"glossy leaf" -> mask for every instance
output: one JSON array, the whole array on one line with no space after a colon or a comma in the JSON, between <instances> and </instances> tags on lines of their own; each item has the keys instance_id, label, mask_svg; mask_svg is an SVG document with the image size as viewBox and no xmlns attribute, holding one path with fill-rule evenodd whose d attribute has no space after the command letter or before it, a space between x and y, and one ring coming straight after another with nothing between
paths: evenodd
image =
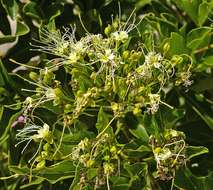
<instances>
[{"instance_id":1,"label":"glossy leaf","mask_svg":"<svg viewBox=\"0 0 213 190\"><path fill-rule=\"evenodd\" d=\"M148 142L149 138L149 137L144 126L140 124L138 124L136 128L137 129L130 129L130 132L137 138L144 142Z\"/></svg>"},{"instance_id":2,"label":"glossy leaf","mask_svg":"<svg viewBox=\"0 0 213 190\"><path fill-rule=\"evenodd\" d=\"M39 170L33 170L33 174L38 177L41 178L48 180L51 184L53 184L59 181L70 178L73 178L75 174L75 170L76 168L71 161L63 161L56 164L38 171ZM14 172L20 175L23 175L30 174L30 169L25 167L24 168L20 168L16 166L11 166L9 167L10 171Z\"/></svg>"},{"instance_id":3,"label":"glossy leaf","mask_svg":"<svg viewBox=\"0 0 213 190\"><path fill-rule=\"evenodd\" d=\"M16 1L17 0L1 0L1 2L3 6L12 19L15 20L17 18L19 7Z\"/></svg>"},{"instance_id":4,"label":"glossy leaf","mask_svg":"<svg viewBox=\"0 0 213 190\"><path fill-rule=\"evenodd\" d=\"M0 36L0 44L12 42L16 41L18 38L16 37L22 36L26 34L30 31L29 27L24 23L19 21L17 21L16 26L16 31L14 35L6 35Z\"/></svg>"},{"instance_id":5,"label":"glossy leaf","mask_svg":"<svg viewBox=\"0 0 213 190\"><path fill-rule=\"evenodd\" d=\"M170 51L172 55L176 55L181 54L188 53L188 50L186 46L186 42L184 37L177 33L171 33L170 44Z\"/></svg>"},{"instance_id":6,"label":"glossy leaf","mask_svg":"<svg viewBox=\"0 0 213 190\"><path fill-rule=\"evenodd\" d=\"M186 150L187 158L189 160L194 157L197 156L208 153L209 152L207 148L205 147L192 146L188 146Z\"/></svg>"},{"instance_id":7,"label":"glossy leaf","mask_svg":"<svg viewBox=\"0 0 213 190\"><path fill-rule=\"evenodd\" d=\"M208 17L212 10L213 6L213 1L207 2L208 1L204 1L199 5L198 16L198 22L200 26L202 26L208 18Z\"/></svg>"},{"instance_id":8,"label":"glossy leaf","mask_svg":"<svg viewBox=\"0 0 213 190\"><path fill-rule=\"evenodd\" d=\"M40 19L40 15L39 8L37 4L37 3L30 1L29 3L25 4L25 6L23 8L23 12L27 15L35 19Z\"/></svg>"},{"instance_id":9,"label":"glossy leaf","mask_svg":"<svg viewBox=\"0 0 213 190\"><path fill-rule=\"evenodd\" d=\"M193 50L194 50L201 47L208 45L209 39L210 37L210 33L212 29L209 27L200 27L202 28L197 28L190 31L187 35L187 47Z\"/></svg>"},{"instance_id":10,"label":"glossy leaf","mask_svg":"<svg viewBox=\"0 0 213 190\"><path fill-rule=\"evenodd\" d=\"M109 119L108 115L104 112L102 107L101 107L98 113L98 118L97 120L96 127L99 133L103 130L104 130L105 127L108 126L110 120Z\"/></svg>"}]
</instances>

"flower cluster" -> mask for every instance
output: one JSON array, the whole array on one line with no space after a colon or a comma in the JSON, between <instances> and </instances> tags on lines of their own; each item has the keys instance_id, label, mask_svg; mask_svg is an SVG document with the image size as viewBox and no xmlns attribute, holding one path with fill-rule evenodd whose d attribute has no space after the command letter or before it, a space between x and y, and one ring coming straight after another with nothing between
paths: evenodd
<instances>
[{"instance_id":1,"label":"flower cluster","mask_svg":"<svg viewBox=\"0 0 213 190\"><path fill-rule=\"evenodd\" d=\"M129 19L126 23L119 20L114 20L112 24L107 26L105 30L106 37L100 34L92 34L88 33L78 41L75 36L75 26L69 30L66 27L63 35L60 31L50 32L46 30L42 30L41 35L41 46L35 45L38 50L52 54L57 56L58 61L53 60L47 63L45 68L36 79L40 83L37 90L37 95L40 91L40 97L39 104L48 101L54 101L55 105L60 104L64 104L62 96L57 96L55 90L61 89L60 82L56 81L54 72L60 67L64 67L67 74L71 75L70 85L74 94L74 104L70 106L71 120L77 119L83 113L87 107L95 106L101 106L106 103L101 101L104 99L108 102L114 102L118 105L123 108L120 115L124 115L130 111L137 114L144 110L152 114L157 112L161 103L162 104L172 108L161 99L170 85L181 85L188 86L192 83L189 78L191 74L190 73L191 64L187 64L187 60L180 56L166 57L163 56L164 52L151 51L147 51L140 37L138 37L139 43L131 47L131 32L137 29L137 25L134 18L134 22L129 25ZM95 88L98 93L91 93ZM125 101L129 103L126 106L124 102ZM46 87L42 83L50 86Z\"/></svg>"},{"instance_id":2,"label":"flower cluster","mask_svg":"<svg viewBox=\"0 0 213 190\"><path fill-rule=\"evenodd\" d=\"M109 134L105 133L98 139L90 139L86 138L83 140L81 140L79 144L73 148L71 155L71 159L77 164L82 164L85 169L94 168L96 169L97 174L96 178L93 179L93 183L94 183L96 188L100 188L99 187L109 183L109 177L113 174L119 174L120 170L120 159L124 158L125 156L122 152L116 145L113 139ZM85 175L84 178L85 184L87 181Z\"/></svg>"},{"instance_id":3,"label":"flower cluster","mask_svg":"<svg viewBox=\"0 0 213 190\"><path fill-rule=\"evenodd\" d=\"M150 139L150 143L152 147L154 156L157 164L157 176L162 180L168 180L173 179L175 175L175 171L181 166L185 164L185 157L186 159L185 151L186 145L185 140L185 136L183 132L178 131L170 129L171 130L166 130L164 134L163 139L157 139L151 135Z\"/></svg>"},{"instance_id":4,"label":"flower cluster","mask_svg":"<svg viewBox=\"0 0 213 190\"><path fill-rule=\"evenodd\" d=\"M21 89L33 94L23 102L23 113L24 121L19 117L15 124L24 122L25 125L16 135L19 144L23 142L27 142L23 150L24 152L32 140L40 145L34 155L30 160L34 159L37 164L36 168L40 169L46 165L46 161L57 160L57 155L60 154L60 159L69 158L77 166L81 167L79 184L82 188L89 181L97 188L106 184L108 189L110 189L109 176L120 174L120 160L127 158L118 145L115 137L122 131L126 137L129 135L129 130L119 124L120 121L124 121L127 114L130 113L137 117L142 116L147 113L152 116L157 113L161 105L166 106L172 109L173 107L166 103L165 96L172 87L181 85L187 87L191 84L190 77L191 64L186 57L179 55L172 56L167 54L160 48L155 48L153 45L152 51L148 49L140 35L133 38L131 34L137 32L137 26L141 21L135 24L135 16L133 19L134 23L129 24L132 14L126 23L119 19L113 21L112 25L108 25L105 29L105 35L88 33L83 37L77 40L75 36L75 27L70 29L64 28L65 32L55 31L41 30L40 45L32 45L38 50L52 55L56 57L44 63L44 68L29 72L29 80L25 79L31 84L35 86L35 89ZM172 179L177 168L185 163L185 143L183 134L174 130L167 130L162 139L151 137L150 141L153 151L154 157L157 163L157 174L160 179L165 180ZM76 132L76 123L82 119L84 121L81 127L85 124L86 117L93 117L94 115L98 116L97 120L103 123L101 127L90 126L93 133L99 132L96 138L82 138L78 144L73 148L71 153L63 155L63 136L68 133L72 134ZM58 120L53 124L54 128L52 132L46 123L42 126L28 123L35 120L43 121L34 114L37 108L41 107L46 103L50 103L52 107L57 108ZM92 168L96 173L96 177L88 180L87 172ZM99 117L101 111L107 113ZM64 72L64 76L59 75L60 71ZM107 132L109 128L112 134ZM61 137L57 138L59 133ZM57 129L58 126L63 128ZM109 121L109 118L114 118ZM55 139L53 134L56 134Z\"/></svg>"}]
</instances>

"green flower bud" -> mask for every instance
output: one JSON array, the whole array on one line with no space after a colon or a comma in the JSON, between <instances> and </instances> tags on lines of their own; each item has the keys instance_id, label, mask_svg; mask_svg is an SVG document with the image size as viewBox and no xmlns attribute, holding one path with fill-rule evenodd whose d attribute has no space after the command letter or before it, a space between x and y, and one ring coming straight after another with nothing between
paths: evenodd
<instances>
[{"instance_id":1,"label":"green flower bud","mask_svg":"<svg viewBox=\"0 0 213 190\"><path fill-rule=\"evenodd\" d=\"M110 149L111 154L112 153L116 153L117 151L117 150L116 146L112 146Z\"/></svg>"},{"instance_id":2,"label":"green flower bud","mask_svg":"<svg viewBox=\"0 0 213 190\"><path fill-rule=\"evenodd\" d=\"M104 33L107 35L105 36L109 36L111 32L111 26L109 24L104 30Z\"/></svg>"},{"instance_id":3,"label":"green flower bud","mask_svg":"<svg viewBox=\"0 0 213 190\"><path fill-rule=\"evenodd\" d=\"M111 104L111 109L116 112L119 108L119 104L114 102L112 103Z\"/></svg>"},{"instance_id":4,"label":"green flower bud","mask_svg":"<svg viewBox=\"0 0 213 190\"><path fill-rule=\"evenodd\" d=\"M43 146L43 150L46 151L50 151L51 147L52 146L48 143L47 143Z\"/></svg>"},{"instance_id":5,"label":"green flower bud","mask_svg":"<svg viewBox=\"0 0 213 190\"><path fill-rule=\"evenodd\" d=\"M56 88L55 87L54 92L57 97L61 97L63 94L63 93L60 88Z\"/></svg>"},{"instance_id":6,"label":"green flower bud","mask_svg":"<svg viewBox=\"0 0 213 190\"><path fill-rule=\"evenodd\" d=\"M136 106L133 110L133 114L135 115L139 115L141 113L141 109L137 107Z\"/></svg>"},{"instance_id":7,"label":"green flower bud","mask_svg":"<svg viewBox=\"0 0 213 190\"><path fill-rule=\"evenodd\" d=\"M43 79L44 83L48 84L52 83L52 82L55 77L56 76L52 73L54 72L48 72L50 71L46 72Z\"/></svg>"},{"instance_id":8,"label":"green flower bud","mask_svg":"<svg viewBox=\"0 0 213 190\"><path fill-rule=\"evenodd\" d=\"M36 167L37 170L41 170L41 169L45 168L45 164L46 164L45 160L43 160L39 162Z\"/></svg>"},{"instance_id":9,"label":"green flower bud","mask_svg":"<svg viewBox=\"0 0 213 190\"><path fill-rule=\"evenodd\" d=\"M164 53L168 52L170 48L170 44L168 42L164 44L163 49Z\"/></svg>"},{"instance_id":10,"label":"green flower bud","mask_svg":"<svg viewBox=\"0 0 213 190\"><path fill-rule=\"evenodd\" d=\"M103 156L105 157L103 158L105 161L109 161L110 160L110 156L109 155L105 155L107 156Z\"/></svg>"},{"instance_id":11,"label":"green flower bud","mask_svg":"<svg viewBox=\"0 0 213 190\"><path fill-rule=\"evenodd\" d=\"M41 155L37 156L35 160L37 161L35 162L39 162L43 160L41 156L39 156Z\"/></svg>"},{"instance_id":12,"label":"green flower bud","mask_svg":"<svg viewBox=\"0 0 213 190\"><path fill-rule=\"evenodd\" d=\"M116 21L115 20L112 24L113 28L116 29L119 27L119 23Z\"/></svg>"},{"instance_id":13,"label":"green flower bud","mask_svg":"<svg viewBox=\"0 0 213 190\"><path fill-rule=\"evenodd\" d=\"M122 54L122 58L125 60L127 60L129 57L130 52L127 50L125 50Z\"/></svg>"},{"instance_id":14,"label":"green flower bud","mask_svg":"<svg viewBox=\"0 0 213 190\"><path fill-rule=\"evenodd\" d=\"M108 175L112 173L113 173L114 169L114 168L113 164L109 163L106 163L106 161L103 165L104 171L104 173Z\"/></svg>"},{"instance_id":15,"label":"green flower bud","mask_svg":"<svg viewBox=\"0 0 213 190\"><path fill-rule=\"evenodd\" d=\"M46 159L48 156L48 152L46 151L42 151L41 153L41 157L44 159Z\"/></svg>"},{"instance_id":16,"label":"green flower bud","mask_svg":"<svg viewBox=\"0 0 213 190\"><path fill-rule=\"evenodd\" d=\"M171 62L175 64L176 66L176 64L180 64L183 60L184 59L180 56L176 55L174 55L171 60Z\"/></svg>"},{"instance_id":17,"label":"green flower bud","mask_svg":"<svg viewBox=\"0 0 213 190\"><path fill-rule=\"evenodd\" d=\"M86 164L87 167L91 167L94 163L94 160L89 159Z\"/></svg>"},{"instance_id":18,"label":"green flower bud","mask_svg":"<svg viewBox=\"0 0 213 190\"><path fill-rule=\"evenodd\" d=\"M64 113L69 113L73 110L73 106L70 104L66 104L64 108Z\"/></svg>"},{"instance_id":19,"label":"green flower bud","mask_svg":"<svg viewBox=\"0 0 213 190\"><path fill-rule=\"evenodd\" d=\"M154 149L154 153L157 154L159 154L161 151L161 147L158 147Z\"/></svg>"},{"instance_id":20,"label":"green flower bud","mask_svg":"<svg viewBox=\"0 0 213 190\"><path fill-rule=\"evenodd\" d=\"M39 77L37 73L35 72L30 72L29 74L29 78L33 80L34 81L38 81Z\"/></svg>"}]
</instances>

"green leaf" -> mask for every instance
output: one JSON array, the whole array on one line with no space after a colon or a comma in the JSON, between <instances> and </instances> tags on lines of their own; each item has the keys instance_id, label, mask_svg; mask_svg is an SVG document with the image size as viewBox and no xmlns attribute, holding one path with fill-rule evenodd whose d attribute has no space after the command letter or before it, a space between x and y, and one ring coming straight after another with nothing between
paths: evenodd
<instances>
[{"instance_id":1,"label":"green leaf","mask_svg":"<svg viewBox=\"0 0 213 190\"><path fill-rule=\"evenodd\" d=\"M201 63L198 63L196 68L195 69L196 71L201 72L207 70L205 69L213 68L213 56L206 56L208 57L204 57L200 62ZM206 85L202 86L205 87L205 86ZM198 82L199 84L199 81Z\"/></svg>"},{"instance_id":2,"label":"green leaf","mask_svg":"<svg viewBox=\"0 0 213 190\"><path fill-rule=\"evenodd\" d=\"M38 9L38 4L36 2L32 2L30 1L29 3L25 4L25 6L23 8L23 12L27 15L35 19L41 19L40 16L39 7Z\"/></svg>"},{"instance_id":3,"label":"green leaf","mask_svg":"<svg viewBox=\"0 0 213 190\"><path fill-rule=\"evenodd\" d=\"M4 86L5 84L3 76L1 72L0 73L0 87ZM2 88L1 91L2 93Z\"/></svg>"},{"instance_id":4,"label":"green leaf","mask_svg":"<svg viewBox=\"0 0 213 190\"><path fill-rule=\"evenodd\" d=\"M203 177L198 177L194 176L188 168L183 168L179 170L176 173L174 184L176 187L185 189L190 190L205 190L204 183L205 185L205 178Z\"/></svg>"},{"instance_id":5,"label":"green leaf","mask_svg":"<svg viewBox=\"0 0 213 190\"><path fill-rule=\"evenodd\" d=\"M74 134L64 134L63 141L64 143L79 142L82 140L87 137L88 138L93 138L94 136L93 132L85 130L80 129L82 130L81 131L73 133ZM60 133L59 137L61 135Z\"/></svg>"},{"instance_id":6,"label":"green leaf","mask_svg":"<svg viewBox=\"0 0 213 190\"><path fill-rule=\"evenodd\" d=\"M188 102L192 108L195 112L196 113L199 115L208 126L212 131L213 129L213 120L212 116L208 113L206 111L204 107L200 104L199 104L193 100L190 96L186 95L184 96L187 98Z\"/></svg>"},{"instance_id":7,"label":"green leaf","mask_svg":"<svg viewBox=\"0 0 213 190\"><path fill-rule=\"evenodd\" d=\"M33 180L27 184L23 185L20 187L21 189L28 188L28 187L41 184L44 180L44 178L37 177L35 180Z\"/></svg>"},{"instance_id":8,"label":"green leaf","mask_svg":"<svg viewBox=\"0 0 213 190\"><path fill-rule=\"evenodd\" d=\"M53 102L49 102L51 101L47 102L46 102L40 106L38 107L43 108L50 111L55 114L59 114L63 111L57 106L54 106Z\"/></svg>"},{"instance_id":9,"label":"green leaf","mask_svg":"<svg viewBox=\"0 0 213 190\"><path fill-rule=\"evenodd\" d=\"M88 180L91 180L98 175L98 168L91 168L87 170L87 176Z\"/></svg>"},{"instance_id":10,"label":"green leaf","mask_svg":"<svg viewBox=\"0 0 213 190\"><path fill-rule=\"evenodd\" d=\"M213 172L212 172L206 177L205 182L205 190L212 190L213 184Z\"/></svg>"},{"instance_id":11,"label":"green leaf","mask_svg":"<svg viewBox=\"0 0 213 190\"><path fill-rule=\"evenodd\" d=\"M204 2L200 4L198 12L198 20L199 26L202 26L205 22L208 17L208 16L212 10L213 6L213 1L209 2L203 1Z\"/></svg>"},{"instance_id":12,"label":"green leaf","mask_svg":"<svg viewBox=\"0 0 213 190\"><path fill-rule=\"evenodd\" d=\"M30 30L28 26L23 22L17 21L16 32L14 35L4 35L0 36L0 44L12 42L16 41L18 36L22 36L28 33L29 33Z\"/></svg>"},{"instance_id":13,"label":"green leaf","mask_svg":"<svg viewBox=\"0 0 213 190\"><path fill-rule=\"evenodd\" d=\"M17 21L17 22L16 36L21 36L27 34L30 30L28 26L24 23L19 21Z\"/></svg>"},{"instance_id":14,"label":"green leaf","mask_svg":"<svg viewBox=\"0 0 213 190\"><path fill-rule=\"evenodd\" d=\"M8 43L16 41L17 37L16 36L12 36L8 35L9 36L0 36L0 45L6 43Z\"/></svg>"},{"instance_id":15,"label":"green leaf","mask_svg":"<svg viewBox=\"0 0 213 190\"><path fill-rule=\"evenodd\" d=\"M137 138L144 142L148 142L149 140L149 136L146 131L145 127L141 124L138 124L136 128L137 129L129 129L130 132Z\"/></svg>"},{"instance_id":16,"label":"green leaf","mask_svg":"<svg viewBox=\"0 0 213 190\"><path fill-rule=\"evenodd\" d=\"M204 58L202 64L204 64L210 67L213 67L213 56L208 56Z\"/></svg>"},{"instance_id":17,"label":"green leaf","mask_svg":"<svg viewBox=\"0 0 213 190\"><path fill-rule=\"evenodd\" d=\"M1 126L1 130L4 130L4 131L1 137L0 138L0 142L4 140L6 138L7 138L8 133L10 130L13 123L17 118L19 115L20 117L21 112L22 111L18 112L13 115L12 114L12 118L11 116L7 126L6 125L5 129L2 128Z\"/></svg>"},{"instance_id":18,"label":"green leaf","mask_svg":"<svg viewBox=\"0 0 213 190\"><path fill-rule=\"evenodd\" d=\"M176 55L181 54L188 53L188 48L187 50L185 38L180 35L180 34L172 32L171 34L170 41L170 52L172 55Z\"/></svg>"},{"instance_id":19,"label":"green leaf","mask_svg":"<svg viewBox=\"0 0 213 190\"><path fill-rule=\"evenodd\" d=\"M152 0L139 0L141 1L137 1L135 6L137 10L138 9L139 10L140 9L148 4L152 4L151 3Z\"/></svg>"},{"instance_id":20,"label":"green leaf","mask_svg":"<svg viewBox=\"0 0 213 190\"><path fill-rule=\"evenodd\" d=\"M204 154L208 153L209 152L207 148L202 146L187 146L186 149L187 160L189 160L194 157Z\"/></svg>"},{"instance_id":21,"label":"green leaf","mask_svg":"<svg viewBox=\"0 0 213 190\"><path fill-rule=\"evenodd\" d=\"M4 88L0 86L0 102L3 102L5 99L6 98L10 96L9 92ZM0 119L1 121L1 117ZM3 105L2 104L2 106L3 106ZM4 107L5 107L5 106L4 105Z\"/></svg>"},{"instance_id":22,"label":"green leaf","mask_svg":"<svg viewBox=\"0 0 213 190\"><path fill-rule=\"evenodd\" d=\"M197 19L197 14L200 0L181 0L175 1L177 0L172 0L173 2L177 4L178 7L187 13L190 18L194 21L194 23L198 24Z\"/></svg>"},{"instance_id":23,"label":"green leaf","mask_svg":"<svg viewBox=\"0 0 213 190\"><path fill-rule=\"evenodd\" d=\"M14 20L16 19L18 12L19 8L17 3L16 0L1 0L1 2L6 11L9 16L10 14L10 17Z\"/></svg>"},{"instance_id":24,"label":"green leaf","mask_svg":"<svg viewBox=\"0 0 213 190\"><path fill-rule=\"evenodd\" d=\"M158 138L160 138L161 134L160 134L162 131L157 122L155 116L152 116L148 114L146 114L142 117L144 118L140 121L146 129L146 130L149 135L153 135Z\"/></svg>"},{"instance_id":25,"label":"green leaf","mask_svg":"<svg viewBox=\"0 0 213 190\"><path fill-rule=\"evenodd\" d=\"M191 87L191 89L197 92L204 92L204 91L213 89L213 84L212 86L213 81L213 77L210 77L203 79L196 82L196 84Z\"/></svg>"},{"instance_id":26,"label":"green leaf","mask_svg":"<svg viewBox=\"0 0 213 190\"><path fill-rule=\"evenodd\" d=\"M199 106L198 108L194 106L192 107L195 112L200 116L209 127L209 128L213 130L213 118L208 114L203 110L205 109L203 109Z\"/></svg>"},{"instance_id":27,"label":"green leaf","mask_svg":"<svg viewBox=\"0 0 213 190\"><path fill-rule=\"evenodd\" d=\"M132 164L129 163L125 163L124 165L124 169L129 173L130 177L132 177L136 175L143 175L147 174L148 168L148 167L147 163L143 162L140 162Z\"/></svg>"},{"instance_id":28,"label":"green leaf","mask_svg":"<svg viewBox=\"0 0 213 190\"><path fill-rule=\"evenodd\" d=\"M201 28L196 28L191 30L187 35L187 47L191 49L191 50L195 50L195 49L203 47L208 45L210 37L210 33L212 30L212 28L208 27L199 27Z\"/></svg>"},{"instance_id":29,"label":"green leaf","mask_svg":"<svg viewBox=\"0 0 213 190\"><path fill-rule=\"evenodd\" d=\"M99 133L107 126L109 122L109 118L108 114L107 114L103 111L103 107L101 107L98 113L98 117L96 125L96 127Z\"/></svg>"},{"instance_id":30,"label":"green leaf","mask_svg":"<svg viewBox=\"0 0 213 190\"><path fill-rule=\"evenodd\" d=\"M76 168L71 161L62 161L60 162L55 164L49 167L47 167L41 170L35 170L37 169L32 170L32 175L35 177L37 177L45 179L51 183L51 184L55 184L57 182L65 179L72 178L75 176ZM9 170L17 174L23 175L30 174L30 169L26 167L21 168L17 166L9 166Z\"/></svg>"},{"instance_id":31,"label":"green leaf","mask_svg":"<svg viewBox=\"0 0 213 190\"><path fill-rule=\"evenodd\" d=\"M110 180L113 184L113 190L129 190L129 179L125 177L112 176L111 178L110 176Z\"/></svg>"},{"instance_id":32,"label":"green leaf","mask_svg":"<svg viewBox=\"0 0 213 190\"><path fill-rule=\"evenodd\" d=\"M13 86L13 82L10 76L9 76L7 71L3 64L3 63L0 58L0 74L4 81L4 84L6 84L6 83L12 86Z\"/></svg>"},{"instance_id":33,"label":"green leaf","mask_svg":"<svg viewBox=\"0 0 213 190\"><path fill-rule=\"evenodd\" d=\"M2 118L4 110L4 106L2 105L0 105L0 121Z\"/></svg>"},{"instance_id":34,"label":"green leaf","mask_svg":"<svg viewBox=\"0 0 213 190\"><path fill-rule=\"evenodd\" d=\"M126 149L125 151L128 156L128 157L135 158L140 158L144 157L143 158L152 152L151 148L147 146L142 145L136 149Z\"/></svg>"},{"instance_id":35,"label":"green leaf","mask_svg":"<svg viewBox=\"0 0 213 190\"><path fill-rule=\"evenodd\" d=\"M52 3L52 4L44 8L46 9L45 14L47 18L48 22L51 21L61 14L62 10L62 8L61 4L56 3Z\"/></svg>"}]
</instances>

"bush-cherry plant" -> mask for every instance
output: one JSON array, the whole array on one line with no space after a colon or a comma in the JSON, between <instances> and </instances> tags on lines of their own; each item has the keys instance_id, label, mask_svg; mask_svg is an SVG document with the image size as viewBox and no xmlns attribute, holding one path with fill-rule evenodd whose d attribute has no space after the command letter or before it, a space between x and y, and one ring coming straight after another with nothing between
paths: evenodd
<instances>
[{"instance_id":1,"label":"bush-cherry plant","mask_svg":"<svg viewBox=\"0 0 213 190\"><path fill-rule=\"evenodd\" d=\"M184 116L184 110L180 110L177 103L171 102L169 98L173 91L187 93L193 82L193 56L186 52L176 54L170 51L170 40L160 39L159 34L154 31L152 35L146 35L146 28L150 20L154 19L154 14L150 13L136 16L134 10L126 19L122 18L120 8L119 15L112 17L111 23L106 26L102 33L90 33L79 16L82 27L85 31L85 35L81 37L76 33L76 25L59 29L49 25L40 27L40 40L34 40L31 45L33 51L41 52L47 55L49 59L44 59L39 66L25 66L29 71L27 77L15 74L30 84L30 88L21 88L29 95L22 101L18 98L17 103L6 106L12 109L19 106L20 111L11 125L15 141L13 146L20 150L20 158L18 166L11 166L10 170L15 173L7 179L20 178L26 182L25 187L46 183L59 185L68 184L67 189L74 190L105 189L109 190L146 189L163 189L166 183L168 189L180 188L178 177L183 170L188 171L187 165L193 157L209 152L205 147L197 146L191 146L187 143L185 133L177 129L178 123Z\"/></svg>"}]
</instances>

